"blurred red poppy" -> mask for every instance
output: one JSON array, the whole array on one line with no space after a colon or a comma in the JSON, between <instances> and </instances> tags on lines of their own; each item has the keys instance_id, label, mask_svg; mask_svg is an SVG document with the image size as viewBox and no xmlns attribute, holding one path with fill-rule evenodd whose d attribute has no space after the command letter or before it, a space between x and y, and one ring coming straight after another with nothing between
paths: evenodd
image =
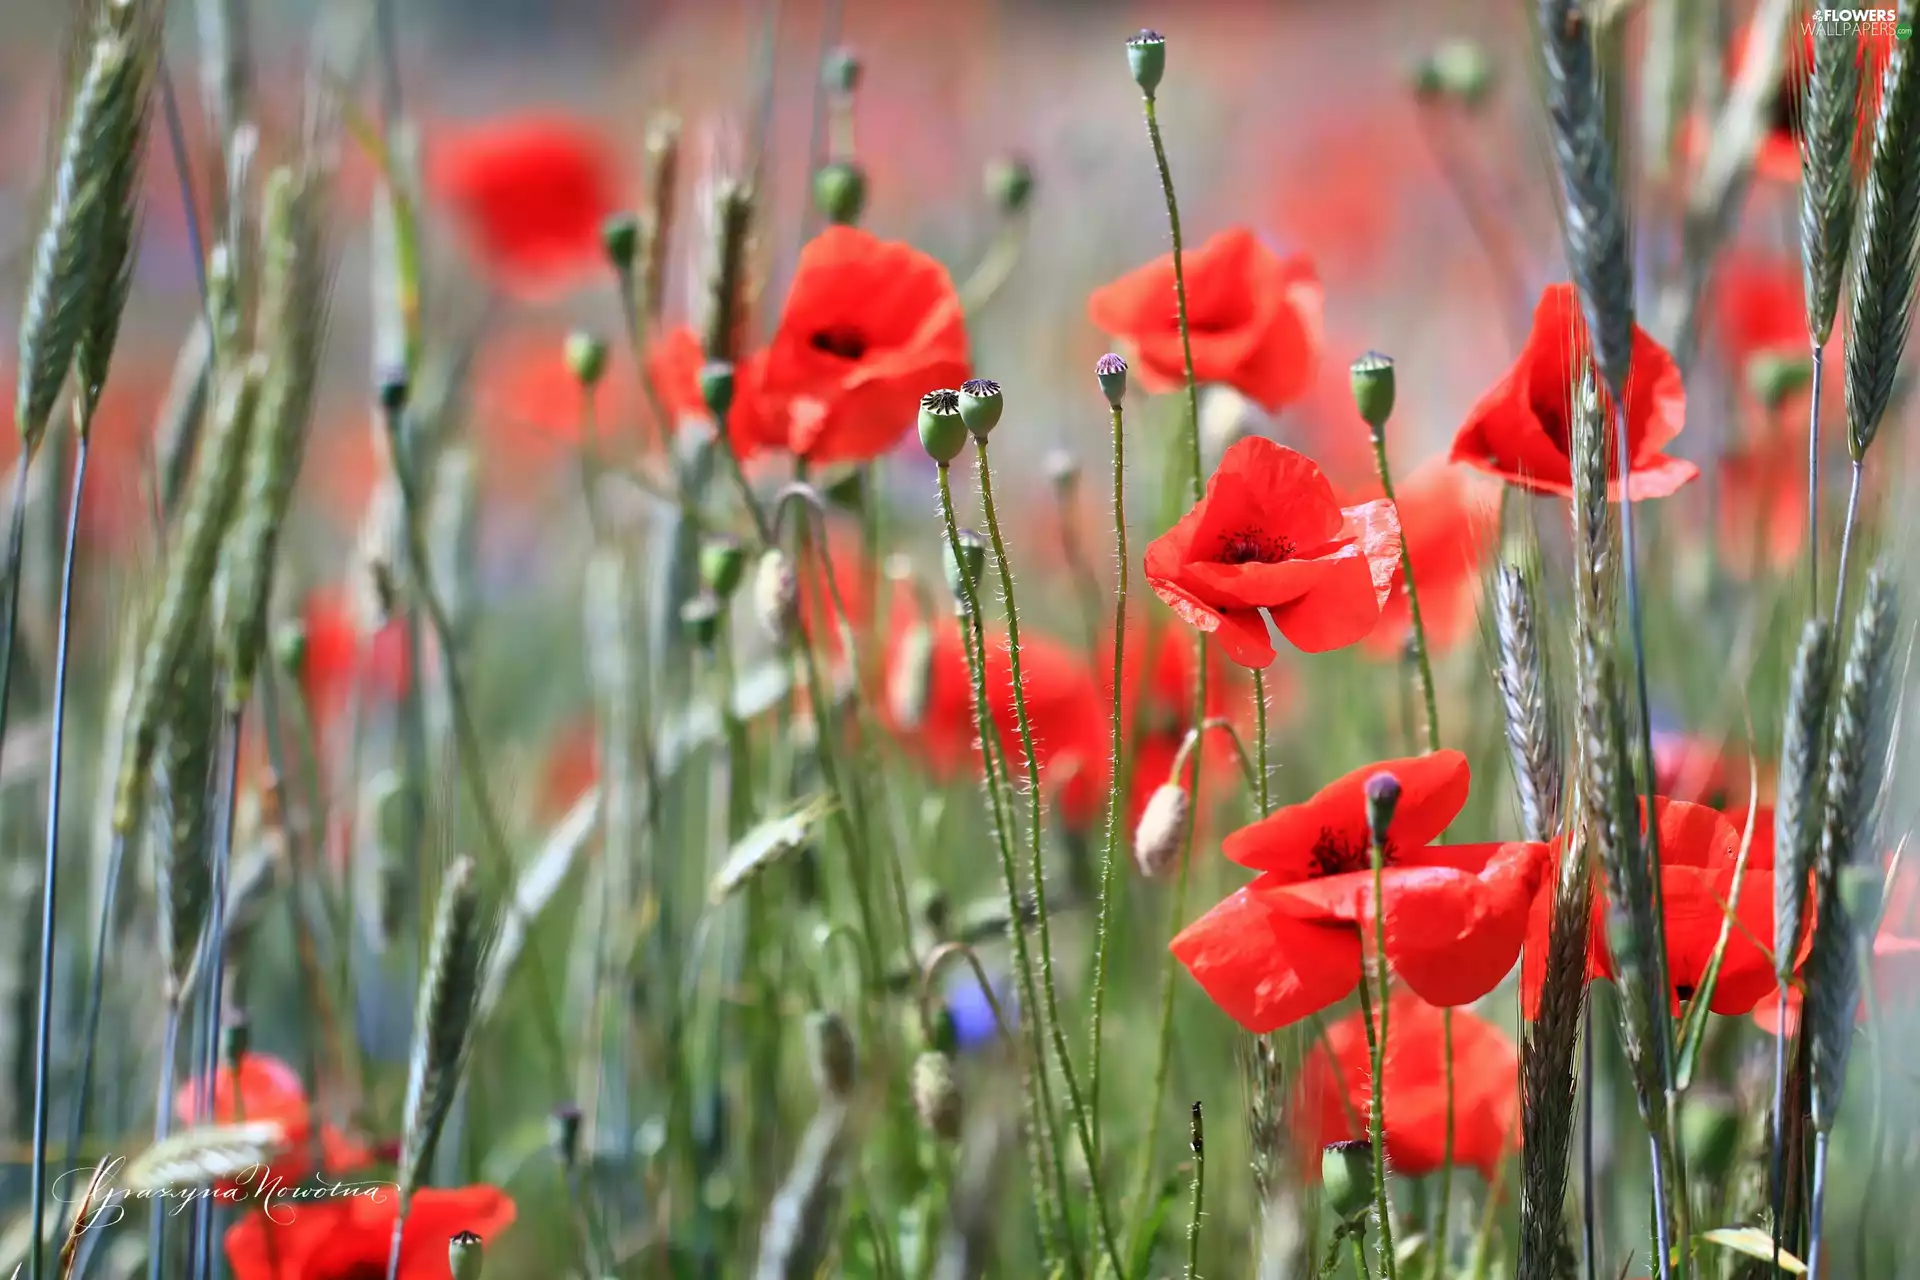
<instances>
[{"instance_id":1,"label":"blurred red poppy","mask_svg":"<svg viewBox=\"0 0 1920 1280\"><path fill-rule=\"evenodd\" d=\"M386 1274L399 1201L392 1188L372 1184L334 1199L276 1200L270 1209L247 1216L226 1232L226 1252L235 1280L358 1280ZM515 1203L505 1192L491 1186L479 1185L458 1188L427 1188L413 1195L403 1227L398 1274L406 1280L451 1280L448 1241L462 1232L471 1232L489 1244L516 1219Z\"/></svg>"},{"instance_id":2,"label":"blurred red poppy","mask_svg":"<svg viewBox=\"0 0 1920 1280\"><path fill-rule=\"evenodd\" d=\"M1375 907L1364 786L1377 773L1391 773L1403 790L1389 830L1382 889L1387 961L1414 992L1433 1003L1457 1007L1486 995L1512 968L1526 935L1529 913L1549 860L1547 845L1520 842L1433 846L1467 799L1470 777L1467 760L1459 751L1445 751L1365 766L1329 784L1307 802L1289 806L1227 837L1222 850L1230 860L1264 873L1175 937L1171 949L1218 1005L1251 1032L1265 1033L1314 1013L1351 993L1360 979L1363 948L1371 945Z\"/></svg>"},{"instance_id":3,"label":"blurred red poppy","mask_svg":"<svg viewBox=\"0 0 1920 1280\"><path fill-rule=\"evenodd\" d=\"M617 166L612 152L582 123L554 115L526 115L496 119L435 140L428 173L432 192L452 207L467 231L480 264L499 286L516 295L537 297L561 290L604 263L599 231L618 201Z\"/></svg>"},{"instance_id":4,"label":"blurred red poppy","mask_svg":"<svg viewBox=\"0 0 1920 1280\"><path fill-rule=\"evenodd\" d=\"M700 384L700 374L706 362L700 337L690 326L680 325L665 330L649 342L645 370L673 430L690 420L710 422L710 416ZM760 442L764 428L754 419L760 400L759 382L764 370L764 354L754 354L736 368L734 398L728 414L729 437L742 458L751 454Z\"/></svg>"},{"instance_id":5,"label":"blurred red poppy","mask_svg":"<svg viewBox=\"0 0 1920 1280\"><path fill-rule=\"evenodd\" d=\"M1283 636L1304 652L1323 652L1357 642L1376 626L1400 559L1400 528L1393 504L1381 500L1343 509L1319 467L1304 455L1256 436L1231 445L1209 482L1205 497L1145 551L1144 572L1155 593L1189 624L1216 636L1228 658L1246 667L1264 667L1276 657L1261 611L1266 610Z\"/></svg>"},{"instance_id":6,"label":"blurred red poppy","mask_svg":"<svg viewBox=\"0 0 1920 1280\"><path fill-rule=\"evenodd\" d=\"M1400 989L1393 991L1388 1007L1384 1133L1388 1163L1401 1175L1417 1178L1440 1169L1446 1160L1448 1136L1446 1029L1441 1010ZM1453 1159L1493 1180L1504 1157L1519 1147L1521 1129L1516 1047L1500 1028L1465 1010L1456 1010L1452 1017ZM1372 1070L1366 1020L1357 1010L1331 1024L1304 1061L1296 1096L1299 1147L1310 1175L1317 1174L1319 1150L1334 1141L1366 1139Z\"/></svg>"},{"instance_id":7,"label":"blurred red poppy","mask_svg":"<svg viewBox=\"0 0 1920 1280\"><path fill-rule=\"evenodd\" d=\"M577 466L586 431L602 453L631 447L639 403L632 361L612 357L589 400L564 358L566 334L543 328L503 335L483 348L475 366L473 397L483 450L482 460L490 489L522 490L565 466Z\"/></svg>"},{"instance_id":8,"label":"blurred red poppy","mask_svg":"<svg viewBox=\"0 0 1920 1280\"><path fill-rule=\"evenodd\" d=\"M1744 755L1731 747L1725 738L1656 730L1652 734L1656 795L1673 800L1725 808L1737 798L1745 798L1748 769Z\"/></svg>"},{"instance_id":9,"label":"blurred red poppy","mask_svg":"<svg viewBox=\"0 0 1920 1280\"><path fill-rule=\"evenodd\" d=\"M1318 358L1322 333L1322 292L1317 275L1305 258L1279 258L1244 226L1221 232L1183 256L1192 356L1197 381L1227 383L1270 411L1299 398L1309 386ZM1185 385L1185 361L1179 328L1172 257L1170 253L1093 292L1088 311L1094 326L1118 339L1126 348L1135 378L1149 392L1164 392Z\"/></svg>"},{"instance_id":10,"label":"blurred red poppy","mask_svg":"<svg viewBox=\"0 0 1920 1280\"><path fill-rule=\"evenodd\" d=\"M391 620L368 633L359 621L357 608L342 590L322 590L309 594L303 611L306 639L301 685L316 723L324 730L351 698L364 651L367 696L391 702L404 695L410 680L405 632L398 620Z\"/></svg>"},{"instance_id":11,"label":"blurred red poppy","mask_svg":"<svg viewBox=\"0 0 1920 1280\"><path fill-rule=\"evenodd\" d=\"M1412 471L1396 487L1396 506L1407 556L1412 563L1428 645L1435 652L1443 651L1472 635L1481 589L1481 568L1492 551L1498 511L1498 486L1483 474L1436 457ZM1367 647L1378 654L1398 654L1411 632L1411 615L1403 570L1396 570L1379 624L1367 635Z\"/></svg>"},{"instance_id":12,"label":"blurred red poppy","mask_svg":"<svg viewBox=\"0 0 1920 1280\"><path fill-rule=\"evenodd\" d=\"M1797 259L1745 249L1731 249L1715 262L1708 302L1712 330L1724 350L1734 374L1742 374L1748 361L1756 356L1769 355L1807 358L1810 348L1801 266Z\"/></svg>"},{"instance_id":13,"label":"blurred red poppy","mask_svg":"<svg viewBox=\"0 0 1920 1280\"><path fill-rule=\"evenodd\" d=\"M1873 944L1872 984L1876 1002L1882 1007L1911 992L1920 977L1920 879L1908 874L1897 877L1889 892ZM1776 985L1754 1006L1753 1021L1770 1033L1777 1033L1779 1026L1779 993ZM1803 993L1797 985L1788 988L1785 1028L1790 1035L1797 1031ZM1864 1023L1870 1012L1864 992L1856 1018Z\"/></svg>"},{"instance_id":14,"label":"blurred red poppy","mask_svg":"<svg viewBox=\"0 0 1920 1280\"><path fill-rule=\"evenodd\" d=\"M1718 509L1721 564L1734 575L1749 579L1765 571L1790 569L1807 549L1809 514L1807 435L1803 424L1796 423L1746 442L1724 453L1719 461L1720 501Z\"/></svg>"},{"instance_id":15,"label":"blurred red poppy","mask_svg":"<svg viewBox=\"0 0 1920 1280\"><path fill-rule=\"evenodd\" d=\"M938 262L908 244L880 240L857 227L831 226L803 248L779 325L751 382L759 402L749 421L760 445L784 449L815 464L869 460L887 452L914 426L919 397L932 388L958 384L968 373L968 348L963 311L950 277Z\"/></svg>"},{"instance_id":16,"label":"blurred red poppy","mask_svg":"<svg viewBox=\"0 0 1920 1280\"><path fill-rule=\"evenodd\" d=\"M1772 813L1759 807L1746 867L1736 885L1734 873L1741 842L1741 830L1727 815L1710 807L1655 797L1655 810L1658 814L1667 963L1674 1009L1694 996L1718 941L1728 908L1737 916L1708 1008L1716 1014L1746 1014L1776 984L1771 949L1774 933ZM1523 1007L1529 1019L1537 1014L1551 917L1551 896L1543 894L1534 907L1522 973ZM1616 971L1606 935L1605 891L1596 885L1590 940L1590 976L1612 980ZM1555 842L1555 859L1560 856L1561 842Z\"/></svg>"},{"instance_id":17,"label":"blurred red poppy","mask_svg":"<svg viewBox=\"0 0 1920 1280\"><path fill-rule=\"evenodd\" d=\"M199 1108L202 1080L191 1081L177 1089L173 1104L176 1117L182 1124L262 1122L279 1124L285 1133L285 1151L257 1176L248 1178L244 1184L259 1190L270 1185L273 1178L292 1184L312 1172L312 1120L309 1102L298 1073L284 1061L267 1055L250 1053L240 1058L237 1091L232 1066L223 1064L215 1073L213 1106L210 1120ZM318 1136L323 1173L343 1174L373 1162L373 1151L329 1125L322 1125Z\"/></svg>"},{"instance_id":18,"label":"blurred red poppy","mask_svg":"<svg viewBox=\"0 0 1920 1280\"><path fill-rule=\"evenodd\" d=\"M1573 284L1548 285L1536 309L1526 346L1508 373L1479 401L1454 439L1451 457L1532 492L1571 495L1572 481L1569 453L1572 408L1589 347L1585 323ZM1694 464L1664 455L1660 450L1677 436L1684 423L1685 395L1679 371L1667 351L1635 325L1625 406L1631 467L1627 482L1628 495L1635 501L1669 495L1699 474ZM1610 496L1618 498L1619 479L1616 449L1609 443L1607 457ZM1617 415L1605 390L1601 391L1609 420Z\"/></svg>"},{"instance_id":19,"label":"blurred red poppy","mask_svg":"<svg viewBox=\"0 0 1920 1280\"><path fill-rule=\"evenodd\" d=\"M1785 54L1754 164L1756 173L1775 182L1796 183L1801 175L1801 148L1805 93L1812 69L1814 38L1812 19L1805 19ZM1894 48L1890 24L1863 25L1859 43L1861 63L1857 136L1869 146L1881 93L1881 76ZM1730 80L1737 75L1748 54L1755 30L1750 25L1734 39L1726 57L1726 75ZM1690 149L1703 153L1707 130L1697 125L1690 132Z\"/></svg>"}]
</instances>

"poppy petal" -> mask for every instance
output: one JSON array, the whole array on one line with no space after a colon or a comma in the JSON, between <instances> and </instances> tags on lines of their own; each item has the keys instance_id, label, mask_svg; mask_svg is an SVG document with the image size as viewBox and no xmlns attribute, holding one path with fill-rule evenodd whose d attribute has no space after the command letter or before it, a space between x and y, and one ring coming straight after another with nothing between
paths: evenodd
<instances>
[{"instance_id":1,"label":"poppy petal","mask_svg":"<svg viewBox=\"0 0 1920 1280\"><path fill-rule=\"evenodd\" d=\"M1387 880L1384 926L1388 962L1409 987L1430 1003L1443 1006L1465 1005L1485 995L1513 969L1527 934L1530 914L1542 877L1547 846L1515 842L1492 846L1449 846L1448 852L1484 859L1485 869L1478 876L1450 867L1402 868Z\"/></svg>"},{"instance_id":2,"label":"poppy petal","mask_svg":"<svg viewBox=\"0 0 1920 1280\"><path fill-rule=\"evenodd\" d=\"M1221 902L1174 938L1170 950L1221 1009L1249 1031L1262 1035L1322 1010L1352 992L1361 977L1361 953L1358 937L1351 928L1329 928L1301 922L1274 908L1251 888L1243 888Z\"/></svg>"}]
</instances>

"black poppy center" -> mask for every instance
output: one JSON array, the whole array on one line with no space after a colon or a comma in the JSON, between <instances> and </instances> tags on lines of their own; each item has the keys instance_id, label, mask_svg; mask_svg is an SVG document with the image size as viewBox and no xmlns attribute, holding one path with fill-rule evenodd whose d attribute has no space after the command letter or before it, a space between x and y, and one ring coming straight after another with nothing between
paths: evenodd
<instances>
[{"instance_id":1,"label":"black poppy center","mask_svg":"<svg viewBox=\"0 0 1920 1280\"><path fill-rule=\"evenodd\" d=\"M1225 564L1266 563L1281 563L1292 557L1296 548L1289 539L1266 534L1256 530L1243 530L1226 535L1216 559Z\"/></svg>"},{"instance_id":2,"label":"black poppy center","mask_svg":"<svg viewBox=\"0 0 1920 1280\"><path fill-rule=\"evenodd\" d=\"M1315 877L1326 877L1370 869L1372 864L1370 847L1366 841L1355 842L1347 835L1324 826L1310 853ZM1383 865L1392 865L1394 861L1393 849L1390 841L1383 851Z\"/></svg>"},{"instance_id":3,"label":"black poppy center","mask_svg":"<svg viewBox=\"0 0 1920 1280\"><path fill-rule=\"evenodd\" d=\"M850 326L835 326L814 332L810 339L810 345L816 350L850 361L856 361L862 358L868 349L868 344L864 335Z\"/></svg>"}]
</instances>

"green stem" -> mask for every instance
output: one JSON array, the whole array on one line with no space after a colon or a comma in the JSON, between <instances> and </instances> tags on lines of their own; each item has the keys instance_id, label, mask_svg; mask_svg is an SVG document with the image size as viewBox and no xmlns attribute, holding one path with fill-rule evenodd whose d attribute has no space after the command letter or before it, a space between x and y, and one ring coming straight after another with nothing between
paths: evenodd
<instances>
[{"instance_id":1,"label":"green stem","mask_svg":"<svg viewBox=\"0 0 1920 1280\"><path fill-rule=\"evenodd\" d=\"M1197 1100L1192 1107L1190 1146L1193 1154L1194 1172L1192 1187L1192 1213L1189 1226L1187 1244L1186 1280L1198 1280L1200 1230L1204 1203L1204 1144L1202 1104Z\"/></svg>"},{"instance_id":2,"label":"green stem","mask_svg":"<svg viewBox=\"0 0 1920 1280\"><path fill-rule=\"evenodd\" d=\"M978 644L970 640L966 646L973 691L976 726L981 737L983 761L1009 913L1009 927L1026 1015L1019 1019L1028 1034L1030 1124L1036 1138L1035 1187L1044 1197L1045 1166L1051 1165L1056 1182L1057 1208L1063 1215L1068 1202L1057 1137L1052 1130L1051 1108L1048 1104L1045 1054L1039 1038L1037 1014L1039 1007L1031 957L1028 950L1011 834L1011 805L1004 805L990 745L997 739L986 682L984 632L981 626L977 584L964 572L958 575L966 617L961 620L963 632L971 632ZM950 551L956 563L964 563L952 497L949 465L941 462L937 471L942 513ZM1043 1226L1043 1239L1051 1234ZM1069 1260L1077 1260L1069 1249Z\"/></svg>"},{"instance_id":3,"label":"green stem","mask_svg":"<svg viewBox=\"0 0 1920 1280\"><path fill-rule=\"evenodd\" d=\"M994 503L987 440L983 435L975 441L983 510L1005 603L1014 707L1025 760L1028 807L1029 870L1038 928L1040 958L1039 979L1046 1004L1045 1016L1088 1168L1089 1190L1102 1242L1116 1275L1124 1275L1119 1250L1108 1219L1091 1128L1058 1010L1045 882L1042 799L1038 757L1023 679L1018 609L1011 569Z\"/></svg>"},{"instance_id":4,"label":"green stem","mask_svg":"<svg viewBox=\"0 0 1920 1280\"><path fill-rule=\"evenodd\" d=\"M1403 532L1401 547L1401 569L1409 605L1412 648L1420 674L1426 721L1427 751L1440 750L1436 690L1413 566L1406 545ZM1384 497L1390 502L1396 501L1386 449L1384 430L1374 430L1372 436L1376 467Z\"/></svg>"},{"instance_id":5,"label":"green stem","mask_svg":"<svg viewBox=\"0 0 1920 1280\"><path fill-rule=\"evenodd\" d=\"M1355 1232L1349 1238L1351 1242L1355 1273L1358 1280L1372 1280L1371 1273L1366 1257L1363 1233Z\"/></svg>"},{"instance_id":6,"label":"green stem","mask_svg":"<svg viewBox=\"0 0 1920 1280\"><path fill-rule=\"evenodd\" d=\"M1359 986L1363 1015L1368 1029L1372 1072L1369 1112L1369 1138L1372 1150L1375 1199L1380 1225L1380 1248L1383 1275L1389 1280L1397 1280L1397 1264L1394 1252L1390 1201L1387 1182L1384 1128L1384 1076L1388 1033L1390 996L1384 950L1385 936L1384 917L1378 906L1383 900L1384 846L1378 838L1371 841L1373 888L1373 922L1375 961L1379 984L1377 1021L1370 996L1368 975L1363 971Z\"/></svg>"},{"instance_id":7,"label":"green stem","mask_svg":"<svg viewBox=\"0 0 1920 1280\"><path fill-rule=\"evenodd\" d=\"M1444 1280L1448 1256L1450 1203L1456 1129L1453 1041L1453 1012L1451 1006L1442 1009L1445 1110L1443 1161L1439 1172L1438 1205L1434 1234L1433 1263L1431 1273L1433 1280Z\"/></svg>"},{"instance_id":8,"label":"green stem","mask_svg":"<svg viewBox=\"0 0 1920 1280\"><path fill-rule=\"evenodd\" d=\"M1255 668L1253 672L1256 725L1256 758L1257 798L1261 816L1265 817L1271 815L1270 774L1268 753L1267 700L1263 669Z\"/></svg>"},{"instance_id":9,"label":"green stem","mask_svg":"<svg viewBox=\"0 0 1920 1280\"><path fill-rule=\"evenodd\" d=\"M1111 407L1113 472L1113 517L1118 577L1114 615L1110 741L1111 764L1106 827L1098 901L1091 1014L1088 1102L1096 1158L1100 1147L1100 1094L1103 1010L1110 951L1109 944L1115 874L1120 855L1124 784L1123 680L1129 565L1124 504L1124 424L1122 407L1116 403Z\"/></svg>"},{"instance_id":10,"label":"green stem","mask_svg":"<svg viewBox=\"0 0 1920 1280\"><path fill-rule=\"evenodd\" d=\"M1182 345L1188 415L1186 434L1191 471L1191 500L1197 503L1203 495L1204 471L1198 428L1197 384L1193 359L1183 258L1184 248L1177 201L1157 116L1155 98L1149 93L1144 98L1145 118L1167 209L1171 242L1176 301L1176 317Z\"/></svg>"}]
</instances>

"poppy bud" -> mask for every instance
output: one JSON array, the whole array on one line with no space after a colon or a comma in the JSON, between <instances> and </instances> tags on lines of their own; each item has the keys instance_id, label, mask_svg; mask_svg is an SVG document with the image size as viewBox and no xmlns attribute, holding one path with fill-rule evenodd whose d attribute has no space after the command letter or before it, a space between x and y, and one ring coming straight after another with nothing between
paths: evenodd
<instances>
[{"instance_id":1,"label":"poppy bud","mask_svg":"<svg viewBox=\"0 0 1920 1280\"><path fill-rule=\"evenodd\" d=\"M938 463L946 465L961 453L967 443L966 427L961 415L959 393L950 389L941 389L929 393L921 399L918 421L920 438L924 449Z\"/></svg>"},{"instance_id":2,"label":"poppy bud","mask_svg":"<svg viewBox=\"0 0 1920 1280\"><path fill-rule=\"evenodd\" d=\"M303 620L294 619L283 622L275 631L273 645L274 655L283 671L296 678L305 670L309 644L307 629Z\"/></svg>"},{"instance_id":3,"label":"poppy bud","mask_svg":"<svg viewBox=\"0 0 1920 1280\"><path fill-rule=\"evenodd\" d=\"M986 190L990 198L1003 215L1011 216L1022 212L1030 202L1035 181L1031 166L1021 157L1004 157L991 162L986 171Z\"/></svg>"},{"instance_id":4,"label":"poppy bud","mask_svg":"<svg viewBox=\"0 0 1920 1280\"><path fill-rule=\"evenodd\" d=\"M699 377L699 383L702 400L716 424L725 421L732 405L735 389L735 373L733 365L726 361L713 361L702 367Z\"/></svg>"},{"instance_id":5,"label":"poppy bud","mask_svg":"<svg viewBox=\"0 0 1920 1280\"><path fill-rule=\"evenodd\" d=\"M484 1245L480 1236L469 1231L463 1231L451 1237L449 1244L449 1264L452 1280L480 1280L484 1267Z\"/></svg>"},{"instance_id":6,"label":"poppy bud","mask_svg":"<svg viewBox=\"0 0 1920 1280\"><path fill-rule=\"evenodd\" d=\"M1165 64L1165 40L1161 34L1151 29L1142 29L1126 43L1130 68L1135 82L1148 97L1152 97L1163 76Z\"/></svg>"},{"instance_id":7,"label":"poppy bud","mask_svg":"<svg viewBox=\"0 0 1920 1280\"><path fill-rule=\"evenodd\" d=\"M866 180L864 171L856 162L836 161L823 166L815 173L814 196L816 208L832 223L839 225L855 225L863 212L866 195Z\"/></svg>"},{"instance_id":8,"label":"poppy bud","mask_svg":"<svg viewBox=\"0 0 1920 1280\"><path fill-rule=\"evenodd\" d=\"M968 612L967 601L969 590L977 591L984 573L986 558L986 546L981 536L970 530L962 530L959 535L958 560L953 547L949 547L945 560L946 578L957 608L963 615Z\"/></svg>"},{"instance_id":9,"label":"poppy bud","mask_svg":"<svg viewBox=\"0 0 1920 1280\"><path fill-rule=\"evenodd\" d=\"M584 331L574 331L565 339L564 358L570 372L580 385L589 389L597 385L605 371L607 348L603 341Z\"/></svg>"},{"instance_id":10,"label":"poppy bud","mask_svg":"<svg viewBox=\"0 0 1920 1280\"><path fill-rule=\"evenodd\" d=\"M959 1137L962 1118L962 1099L953 1072L951 1059L946 1054L930 1051L920 1055L914 1063L911 1080L911 1092L917 1114L929 1131L943 1141L953 1141Z\"/></svg>"},{"instance_id":11,"label":"poppy bud","mask_svg":"<svg viewBox=\"0 0 1920 1280\"><path fill-rule=\"evenodd\" d=\"M556 1107L550 1115L548 1129L550 1148L559 1164L566 1169L574 1168L578 1159L582 1114L578 1106L568 1103Z\"/></svg>"},{"instance_id":12,"label":"poppy bud","mask_svg":"<svg viewBox=\"0 0 1920 1280\"><path fill-rule=\"evenodd\" d=\"M610 262L622 273L632 270L637 252L639 237L639 221L633 213L624 211L608 216L602 224L601 235L603 248Z\"/></svg>"},{"instance_id":13,"label":"poppy bud","mask_svg":"<svg viewBox=\"0 0 1920 1280\"><path fill-rule=\"evenodd\" d=\"M1063 448L1056 448L1049 451L1044 460L1043 465L1050 483L1055 490L1064 494L1070 492L1077 486L1081 472L1079 461L1071 452Z\"/></svg>"},{"instance_id":14,"label":"poppy bud","mask_svg":"<svg viewBox=\"0 0 1920 1280\"><path fill-rule=\"evenodd\" d=\"M961 384L958 396L959 413L967 429L976 439L984 442L1001 419L1004 403L1001 385L989 379L971 379Z\"/></svg>"},{"instance_id":15,"label":"poppy bud","mask_svg":"<svg viewBox=\"0 0 1920 1280\"><path fill-rule=\"evenodd\" d=\"M918 729L923 721L930 691L934 648L932 631L923 623L917 621L910 625L902 637L900 651L889 668L887 689L888 709L897 727L909 731Z\"/></svg>"},{"instance_id":16,"label":"poppy bud","mask_svg":"<svg viewBox=\"0 0 1920 1280\"><path fill-rule=\"evenodd\" d=\"M722 600L730 598L744 576L745 552L740 540L729 535L716 535L709 538L702 544L699 555L700 579L706 587Z\"/></svg>"},{"instance_id":17,"label":"poppy bud","mask_svg":"<svg viewBox=\"0 0 1920 1280\"><path fill-rule=\"evenodd\" d=\"M1792 394L1809 385L1812 377L1812 366L1808 357L1762 352L1748 359L1745 371L1748 387L1757 400L1768 410L1776 409Z\"/></svg>"},{"instance_id":18,"label":"poppy bud","mask_svg":"<svg viewBox=\"0 0 1920 1280\"><path fill-rule=\"evenodd\" d=\"M1393 360L1376 352L1368 352L1353 362L1350 369L1352 390L1356 406L1363 420L1378 434L1384 427L1393 410L1395 398L1395 378Z\"/></svg>"},{"instance_id":19,"label":"poppy bud","mask_svg":"<svg viewBox=\"0 0 1920 1280\"><path fill-rule=\"evenodd\" d=\"M1122 356L1116 353L1106 353L1096 362L1095 371L1099 387L1112 408L1119 408L1126 393L1128 365Z\"/></svg>"},{"instance_id":20,"label":"poppy bud","mask_svg":"<svg viewBox=\"0 0 1920 1280\"><path fill-rule=\"evenodd\" d=\"M240 1065L250 1052L251 1034L250 1020L243 1014L234 1014L225 1021L222 1030L222 1055L229 1068L237 1075L240 1070Z\"/></svg>"},{"instance_id":21,"label":"poppy bud","mask_svg":"<svg viewBox=\"0 0 1920 1280\"><path fill-rule=\"evenodd\" d=\"M684 601L679 612L682 627L693 644L703 650L711 648L718 637L722 613L721 603L714 593L703 589Z\"/></svg>"},{"instance_id":22,"label":"poppy bud","mask_svg":"<svg viewBox=\"0 0 1920 1280\"><path fill-rule=\"evenodd\" d=\"M1681 1139L1689 1172L1697 1171L1711 1184L1723 1178L1730 1172L1740 1137L1740 1117L1727 1098L1709 1094L1689 1098L1681 1116Z\"/></svg>"},{"instance_id":23,"label":"poppy bud","mask_svg":"<svg viewBox=\"0 0 1920 1280\"><path fill-rule=\"evenodd\" d=\"M833 91L842 94L849 94L857 90L863 71L863 64L857 53L847 46L839 46L829 51L824 60L822 72L824 86Z\"/></svg>"},{"instance_id":24,"label":"poppy bud","mask_svg":"<svg viewBox=\"0 0 1920 1280\"><path fill-rule=\"evenodd\" d=\"M1401 785L1393 774L1381 771L1368 778L1364 787L1367 807L1367 818L1370 836L1374 843L1384 848L1387 843L1389 829L1401 795Z\"/></svg>"},{"instance_id":25,"label":"poppy bud","mask_svg":"<svg viewBox=\"0 0 1920 1280\"><path fill-rule=\"evenodd\" d=\"M1347 1140L1329 1144L1323 1149L1321 1171L1327 1203L1344 1222L1351 1223L1365 1215L1372 1205L1372 1146L1365 1140Z\"/></svg>"},{"instance_id":26,"label":"poppy bud","mask_svg":"<svg viewBox=\"0 0 1920 1280\"><path fill-rule=\"evenodd\" d=\"M1158 878L1177 860L1191 812L1190 796L1183 786L1170 781L1158 787L1152 794L1143 810L1135 832L1134 859L1142 875L1150 879Z\"/></svg>"},{"instance_id":27,"label":"poppy bud","mask_svg":"<svg viewBox=\"0 0 1920 1280\"><path fill-rule=\"evenodd\" d=\"M816 1085L824 1096L842 1102L851 1094L856 1075L856 1051L851 1035L845 1023L836 1013L818 1011L809 1015L806 1026L809 1065Z\"/></svg>"},{"instance_id":28,"label":"poppy bud","mask_svg":"<svg viewBox=\"0 0 1920 1280\"><path fill-rule=\"evenodd\" d=\"M769 548L762 555L756 567L752 596L753 612L770 636L782 642L789 638L797 622L798 584L792 562L785 552L778 548Z\"/></svg>"},{"instance_id":29,"label":"poppy bud","mask_svg":"<svg viewBox=\"0 0 1920 1280\"><path fill-rule=\"evenodd\" d=\"M1494 81L1494 64L1484 48L1476 42L1454 38L1439 45L1418 63L1415 75L1415 93L1426 98L1451 98L1470 109L1477 107L1486 97Z\"/></svg>"},{"instance_id":30,"label":"poppy bud","mask_svg":"<svg viewBox=\"0 0 1920 1280\"><path fill-rule=\"evenodd\" d=\"M384 368L376 372L376 398L381 409L390 415L404 411L409 399L410 385L406 368L396 364Z\"/></svg>"}]
</instances>

